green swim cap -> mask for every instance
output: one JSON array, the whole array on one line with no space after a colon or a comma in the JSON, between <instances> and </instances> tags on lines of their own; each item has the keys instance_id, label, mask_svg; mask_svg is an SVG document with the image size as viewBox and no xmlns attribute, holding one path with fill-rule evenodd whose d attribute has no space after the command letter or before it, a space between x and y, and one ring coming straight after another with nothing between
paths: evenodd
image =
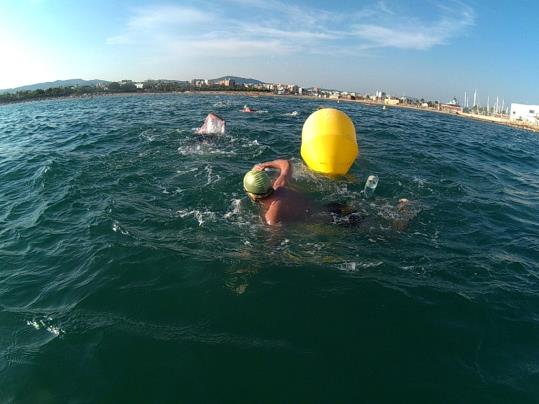
<instances>
[{"instance_id":1,"label":"green swim cap","mask_svg":"<svg viewBox=\"0 0 539 404\"><path fill-rule=\"evenodd\" d=\"M255 170L251 170L245 174L243 181L244 190L249 193L256 195L264 195L268 193L272 187L271 180L269 176L265 171Z\"/></svg>"}]
</instances>

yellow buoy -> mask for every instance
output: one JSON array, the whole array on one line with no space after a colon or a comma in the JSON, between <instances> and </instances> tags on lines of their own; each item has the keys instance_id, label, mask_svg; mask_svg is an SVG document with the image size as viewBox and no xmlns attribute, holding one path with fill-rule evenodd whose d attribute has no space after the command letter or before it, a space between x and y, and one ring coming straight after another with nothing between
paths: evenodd
<instances>
[{"instance_id":1,"label":"yellow buoy","mask_svg":"<svg viewBox=\"0 0 539 404\"><path fill-rule=\"evenodd\" d=\"M302 133L301 155L308 167L314 171L326 174L338 175L342 175L346 174L359 154L355 128L351 119L343 112L339 110L331 108L325 108L314 112L308 117L303 126Z\"/></svg>"}]
</instances>

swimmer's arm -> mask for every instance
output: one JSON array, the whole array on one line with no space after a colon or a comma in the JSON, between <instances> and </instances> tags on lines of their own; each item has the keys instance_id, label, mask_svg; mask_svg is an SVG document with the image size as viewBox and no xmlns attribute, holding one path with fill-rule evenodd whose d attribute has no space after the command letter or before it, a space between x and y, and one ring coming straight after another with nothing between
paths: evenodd
<instances>
[{"instance_id":1,"label":"swimmer's arm","mask_svg":"<svg viewBox=\"0 0 539 404\"><path fill-rule=\"evenodd\" d=\"M279 224L279 201L273 201L264 215L264 219L267 225L272 226Z\"/></svg>"},{"instance_id":2,"label":"swimmer's arm","mask_svg":"<svg viewBox=\"0 0 539 404\"><path fill-rule=\"evenodd\" d=\"M276 189L286 186L288 182L292 177L292 166L288 160L280 159L255 165L255 170L262 170L266 168L270 168L277 169L280 171L279 175L276 179L273 184L273 188Z\"/></svg>"}]
</instances>

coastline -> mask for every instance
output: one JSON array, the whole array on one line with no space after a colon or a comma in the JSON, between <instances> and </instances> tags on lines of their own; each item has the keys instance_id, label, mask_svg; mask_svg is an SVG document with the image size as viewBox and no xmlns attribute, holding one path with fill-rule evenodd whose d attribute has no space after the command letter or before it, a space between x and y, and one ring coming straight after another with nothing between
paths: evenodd
<instances>
[{"instance_id":1,"label":"coastline","mask_svg":"<svg viewBox=\"0 0 539 404\"><path fill-rule=\"evenodd\" d=\"M492 116L488 116L465 113L458 113L442 111L431 108L424 108L407 105L387 105L386 108L397 108L410 109L420 111L436 113L468 119L487 123L491 123L529 131L539 133L539 125L534 125L521 122L511 121L507 119ZM383 106L383 103L373 103L370 105L376 105Z\"/></svg>"},{"instance_id":2,"label":"coastline","mask_svg":"<svg viewBox=\"0 0 539 404\"><path fill-rule=\"evenodd\" d=\"M426 112L435 113L459 117L486 123L491 123L529 131L539 133L539 125L534 125L521 122L517 122L502 118L490 116L477 115L468 113L458 113L443 111L431 108L424 108L411 105L387 105L382 102L366 100L334 99L303 95L282 95L261 91L211 91L190 90L192 91L177 92L173 91L167 92L131 92L109 93L70 96L50 97L39 98L12 102L0 104L0 106L20 103L64 99L91 99L97 97L115 97L138 96L144 95L148 96L167 95L220 95L227 96L278 97L322 101L326 101L338 103L358 103L375 107L398 108Z\"/></svg>"}]
</instances>

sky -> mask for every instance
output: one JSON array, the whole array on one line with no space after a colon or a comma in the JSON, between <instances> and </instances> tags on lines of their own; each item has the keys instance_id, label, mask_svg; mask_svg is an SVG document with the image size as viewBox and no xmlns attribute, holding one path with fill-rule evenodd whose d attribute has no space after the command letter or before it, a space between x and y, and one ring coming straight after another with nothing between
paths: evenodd
<instances>
[{"instance_id":1,"label":"sky","mask_svg":"<svg viewBox=\"0 0 539 404\"><path fill-rule=\"evenodd\" d=\"M254 0L183 1L117 0L0 0L0 89L48 81L77 78L90 79L123 80L214 78L227 75L255 78L266 82L285 83L370 93L380 90L396 96L406 95L446 102L455 96L462 102L466 90L471 97L475 89L483 106L489 97L492 104L497 97L506 102L539 104L539 2L534 0L503 1L487 0L336 1Z\"/></svg>"}]
</instances>

